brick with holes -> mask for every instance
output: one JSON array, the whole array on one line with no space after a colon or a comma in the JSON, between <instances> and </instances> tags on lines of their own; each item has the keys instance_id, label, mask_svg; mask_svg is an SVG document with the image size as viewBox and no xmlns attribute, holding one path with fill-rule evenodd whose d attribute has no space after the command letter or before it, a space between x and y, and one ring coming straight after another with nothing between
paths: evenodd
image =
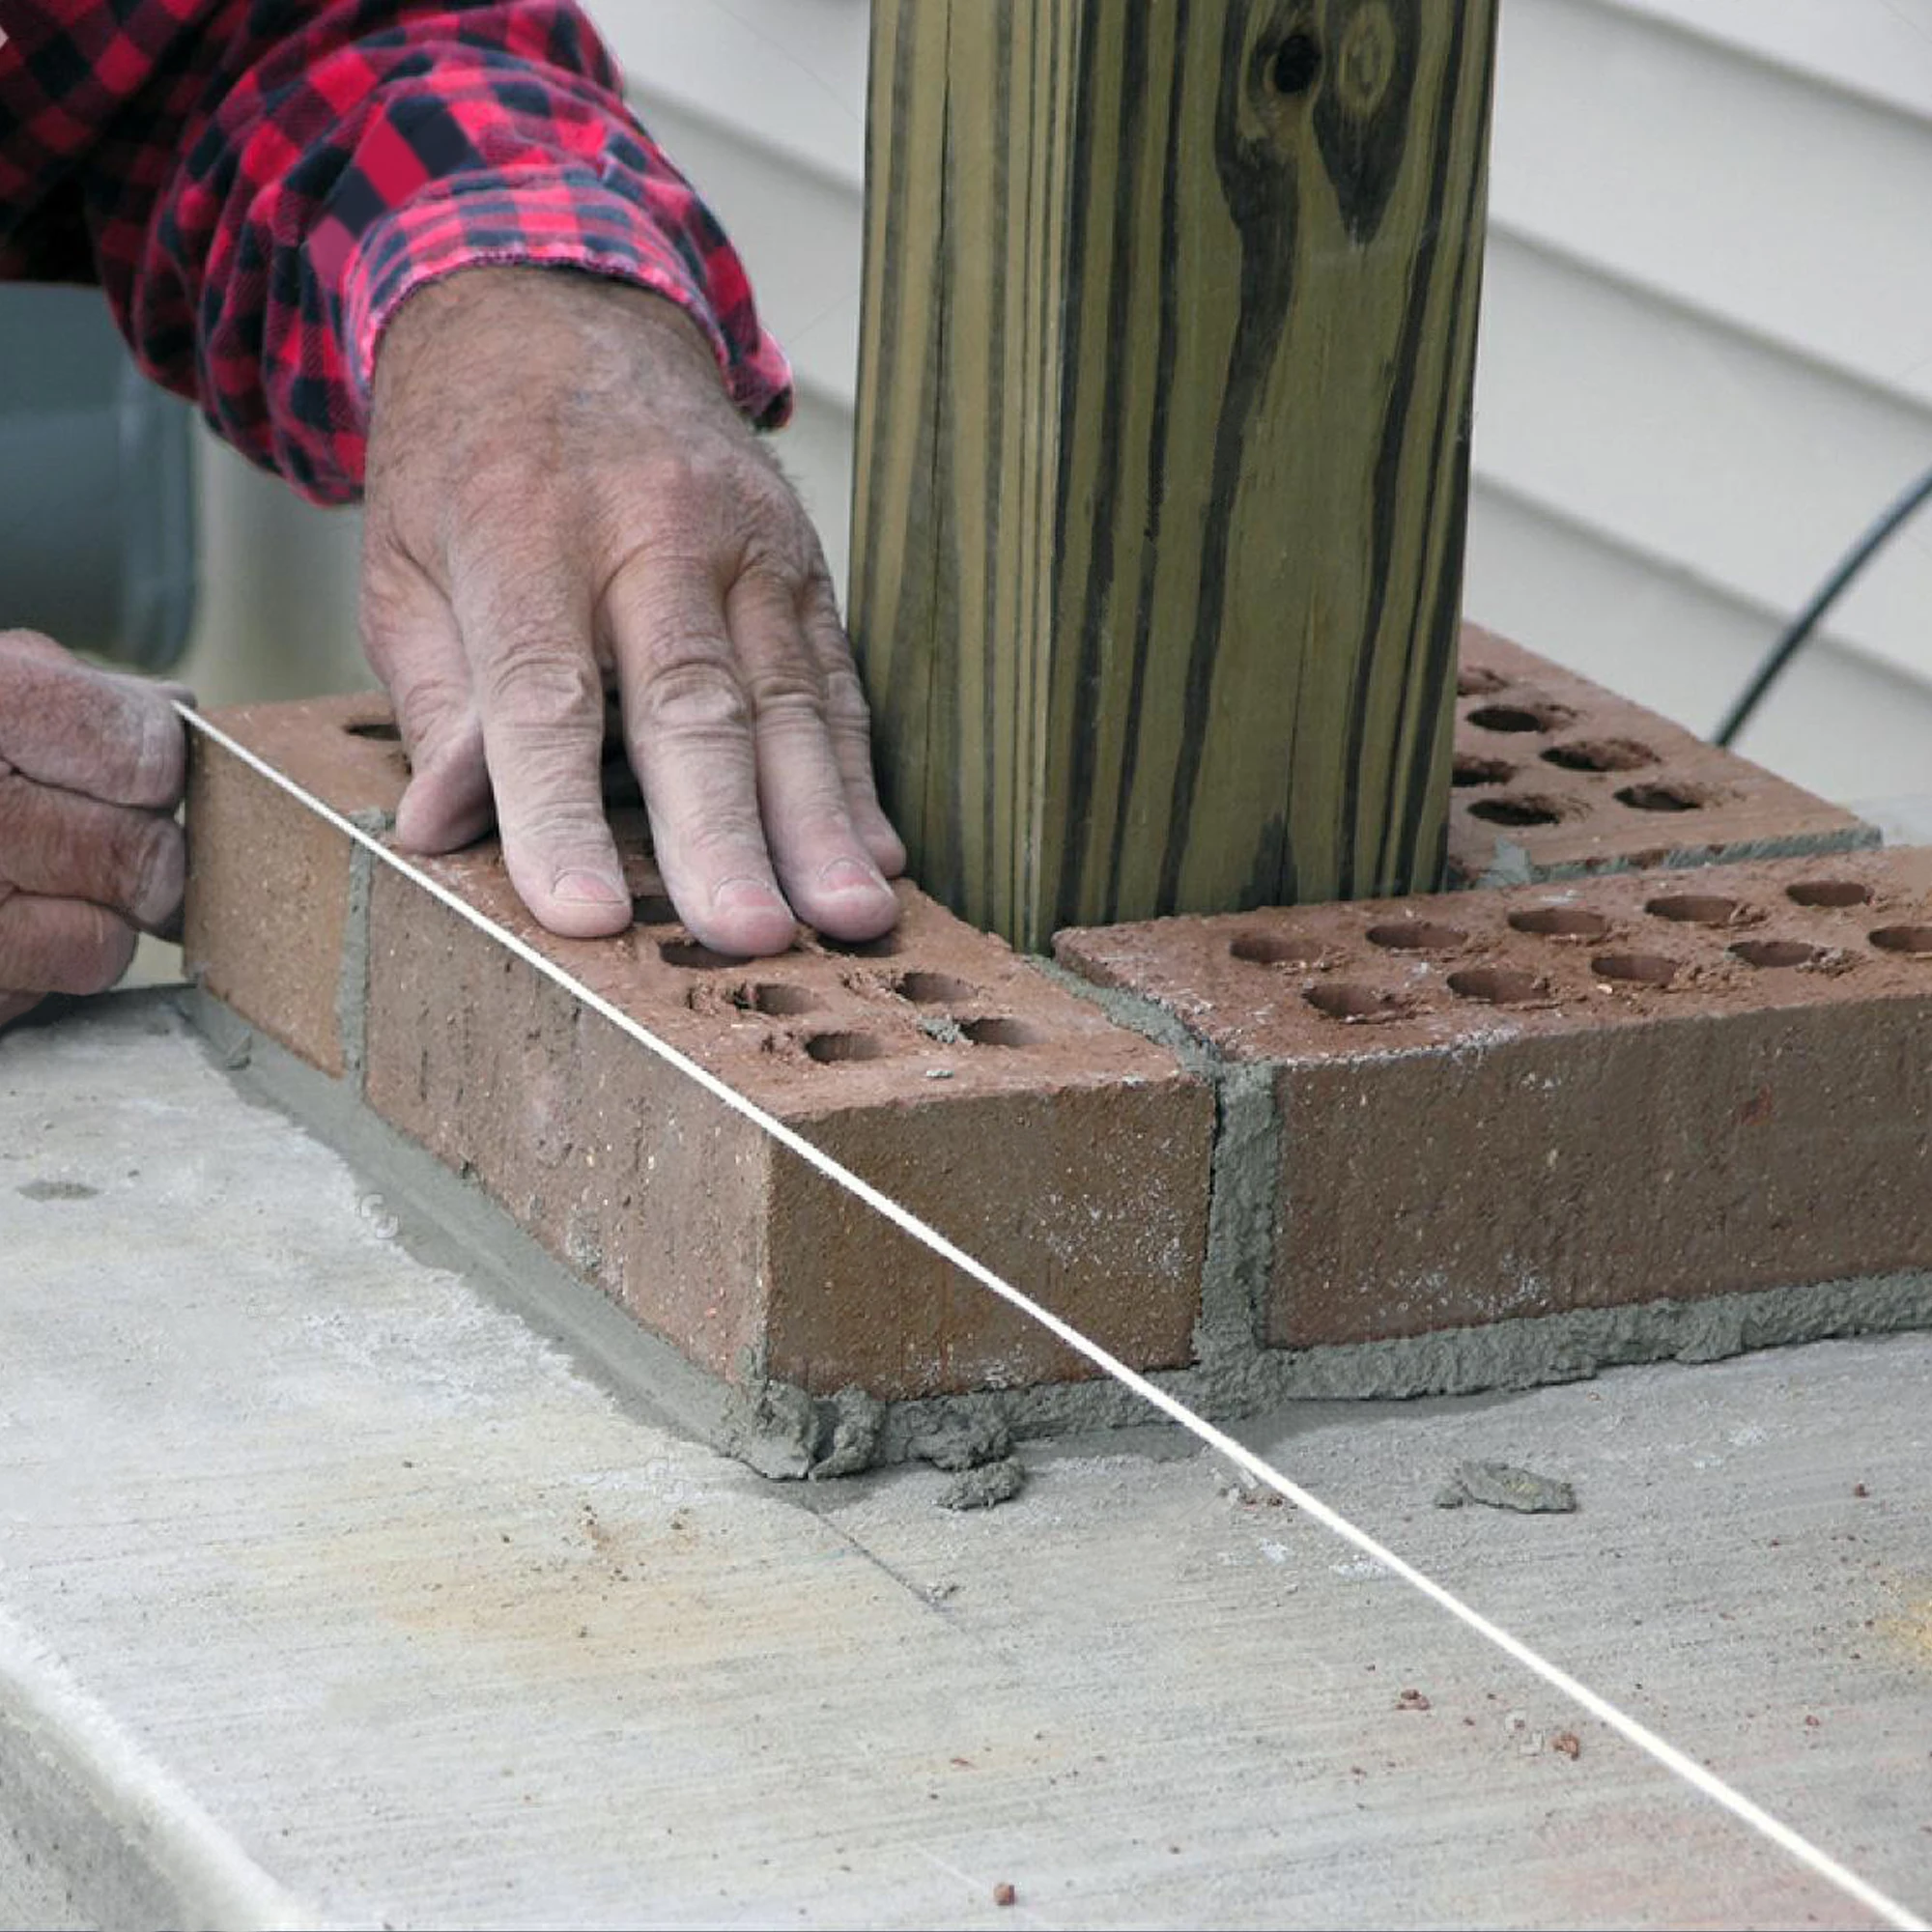
<instances>
[{"instance_id":1,"label":"brick with holes","mask_svg":"<svg viewBox=\"0 0 1932 1932\"><path fill-rule=\"evenodd\" d=\"M1059 1380L1087 1373L1052 1337L938 1262L580 1002L397 873L368 860L353 895L347 845L228 754L198 750L192 808L194 967L212 991L330 1073L358 1066L370 1107L486 1190L544 1245L703 1368L744 1385L773 1378L823 1396L854 1384L885 1399ZM1170 1053L1113 1022L907 886L900 927L885 941L845 951L809 938L781 959L735 963L705 952L677 924L648 858L640 813L615 813L639 923L617 940L570 943L541 932L522 910L493 844L424 867L629 1014L810 1138L1138 1367L1179 1366L1190 1359L1206 1236L1212 1096ZM406 773L373 699L217 713L218 722L340 811L393 810ZM253 923L256 902L283 891L291 852L298 855L303 900L265 948Z\"/></svg>"},{"instance_id":2,"label":"brick with holes","mask_svg":"<svg viewBox=\"0 0 1932 1932\"><path fill-rule=\"evenodd\" d=\"M1461 634L1448 869L1452 885L1500 885L1624 869L1702 865L1756 857L1827 853L1876 845L1880 835L1854 816L1729 752L1706 744L1682 727L1471 623Z\"/></svg>"},{"instance_id":3,"label":"brick with holes","mask_svg":"<svg viewBox=\"0 0 1932 1932\"><path fill-rule=\"evenodd\" d=\"M1895 850L1208 919L1179 919L1059 935L1061 963L1094 981L1158 1003L1228 1062L1272 1066L1281 1126L1273 1271L1262 1339L1275 1348L1381 1340L1521 1317L1932 1268L1932 853Z\"/></svg>"}]
</instances>

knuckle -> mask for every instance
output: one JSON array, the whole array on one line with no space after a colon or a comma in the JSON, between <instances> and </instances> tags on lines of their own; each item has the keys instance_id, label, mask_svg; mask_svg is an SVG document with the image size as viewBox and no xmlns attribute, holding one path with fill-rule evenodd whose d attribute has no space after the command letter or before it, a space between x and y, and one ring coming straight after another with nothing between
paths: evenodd
<instances>
[{"instance_id":1,"label":"knuckle","mask_svg":"<svg viewBox=\"0 0 1932 1932\"><path fill-rule=\"evenodd\" d=\"M749 679L752 701L761 722L794 721L823 724L827 711L826 693L813 668L802 662L788 662L758 668Z\"/></svg>"},{"instance_id":2,"label":"knuckle","mask_svg":"<svg viewBox=\"0 0 1932 1932\"><path fill-rule=\"evenodd\" d=\"M123 889L118 900L138 919L151 923L165 920L180 906L185 871L185 840L180 828L168 819L149 818L119 834L118 870Z\"/></svg>"},{"instance_id":3,"label":"knuckle","mask_svg":"<svg viewBox=\"0 0 1932 1932\"><path fill-rule=\"evenodd\" d=\"M826 708L828 719L835 728L869 735L871 721L871 712L862 682L855 668L849 663L830 669L825 673Z\"/></svg>"},{"instance_id":4,"label":"knuckle","mask_svg":"<svg viewBox=\"0 0 1932 1932\"><path fill-rule=\"evenodd\" d=\"M171 809L180 802L185 784L186 755L185 728L166 701L155 693L140 693L123 739L129 795L139 804Z\"/></svg>"},{"instance_id":5,"label":"knuckle","mask_svg":"<svg viewBox=\"0 0 1932 1932\"><path fill-rule=\"evenodd\" d=\"M478 679L485 711L494 719L536 729L569 729L602 718L603 676L589 651L559 644L553 636L512 631L498 636Z\"/></svg>"},{"instance_id":6,"label":"knuckle","mask_svg":"<svg viewBox=\"0 0 1932 1932\"><path fill-rule=\"evenodd\" d=\"M637 685L633 699L639 727L647 733L672 737L712 738L741 735L749 729L752 716L751 700L735 672L726 663L712 657L688 657L660 666Z\"/></svg>"}]
</instances>

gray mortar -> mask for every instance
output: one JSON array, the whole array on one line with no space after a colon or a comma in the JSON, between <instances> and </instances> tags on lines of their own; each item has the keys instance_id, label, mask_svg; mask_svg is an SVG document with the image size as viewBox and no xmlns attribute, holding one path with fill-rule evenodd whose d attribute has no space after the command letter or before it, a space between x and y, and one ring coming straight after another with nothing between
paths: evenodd
<instances>
[{"instance_id":1,"label":"gray mortar","mask_svg":"<svg viewBox=\"0 0 1932 1932\"><path fill-rule=\"evenodd\" d=\"M1876 847L1884 841L1882 832L1871 824L1861 823L1832 831L1737 841L1725 845L1666 852L1662 857L1623 858L1608 862L1575 861L1544 866L1534 865L1526 849L1515 841L1498 838L1490 866L1475 879L1457 885L1456 890L1483 889L1550 883L1643 870L1690 870L1712 866L1788 858L1825 856Z\"/></svg>"},{"instance_id":2,"label":"gray mortar","mask_svg":"<svg viewBox=\"0 0 1932 1932\"><path fill-rule=\"evenodd\" d=\"M1274 1074L1268 1065L1227 1063L1196 1037L1175 1014L1152 1000L1119 989L1098 987L1053 962L1037 958L1031 963L1062 989L1098 1009L1109 1019L1174 1052L1187 1071L1207 1082L1213 1090L1216 1115L1210 1176L1208 1227L1201 1307L1193 1337L1197 1362L1211 1378L1224 1365L1245 1363L1261 1344L1273 1259L1283 1151Z\"/></svg>"},{"instance_id":3,"label":"gray mortar","mask_svg":"<svg viewBox=\"0 0 1932 1932\"><path fill-rule=\"evenodd\" d=\"M978 1462L996 1462L1007 1443L1148 1425L1148 1407L1128 1390L1104 1378L881 1404L854 1390L824 1399L773 1379L739 1388L699 1369L548 1255L475 1184L453 1174L364 1108L347 1081L330 1080L261 1036L203 990L177 997L209 1040L211 1056L243 1093L291 1116L380 1184L408 1248L429 1264L455 1269L558 1345L632 1411L697 1437L772 1478L826 1477L928 1458L941 1441L979 1444ZM1923 1271L1506 1321L1404 1339L1294 1350L1263 1349L1254 1341L1252 1290L1240 1273L1272 1222L1272 1097L1263 1104L1266 1069L1219 1069L1214 1078L1227 1151L1217 1145L1209 1242L1211 1265L1233 1271L1205 1296L1199 1363L1149 1378L1202 1413L1225 1422L1301 1400L1414 1398L1514 1390L1587 1378L1608 1368L1663 1360L1707 1362L1754 1350L1831 1338L1932 1328L1932 1272ZM1199 1047L1176 1049L1201 1070Z\"/></svg>"},{"instance_id":4,"label":"gray mortar","mask_svg":"<svg viewBox=\"0 0 1932 1932\"><path fill-rule=\"evenodd\" d=\"M366 1069L366 1023L369 972L369 905L375 861L368 849L356 842L351 849L349 890L337 1004L338 1033L348 1079L358 1095L363 1092ZM384 837L394 828L394 815L378 808L352 813L351 822L370 836Z\"/></svg>"}]
</instances>

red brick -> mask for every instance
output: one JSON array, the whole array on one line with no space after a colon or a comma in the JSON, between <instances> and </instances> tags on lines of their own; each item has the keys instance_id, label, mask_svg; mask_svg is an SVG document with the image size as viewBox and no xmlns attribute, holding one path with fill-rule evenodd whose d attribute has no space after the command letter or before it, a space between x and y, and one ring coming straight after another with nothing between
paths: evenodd
<instances>
[{"instance_id":1,"label":"red brick","mask_svg":"<svg viewBox=\"0 0 1932 1932\"><path fill-rule=\"evenodd\" d=\"M1714 748L1669 721L1473 624L1462 631L1449 840L1449 876L1453 885L1500 885L1622 869L1700 865L1733 859L1822 853L1877 844L1878 833L1852 815L1733 753Z\"/></svg>"},{"instance_id":2,"label":"red brick","mask_svg":"<svg viewBox=\"0 0 1932 1932\"><path fill-rule=\"evenodd\" d=\"M704 954L673 921L646 854L640 813L617 814L640 923L615 941L569 942L542 933L518 903L494 844L424 867L612 1002L1140 1367L1179 1366L1190 1359L1206 1230L1212 1095L1167 1052L1121 1027L906 886L899 929L877 945L842 951L809 937L781 959L734 963ZM1085 1371L1042 1330L940 1263L420 889L378 864L369 878L366 1099L385 1119L480 1184L542 1243L700 1365L742 1384L771 1377L822 1395L855 1384L887 1398L1064 1379ZM342 903L331 889L328 911L288 934L293 952L266 971L241 900L210 897L201 927L208 981L252 1019L276 1006L319 1014L335 996ZM327 702L219 718L344 812L393 804L401 777L396 748L344 732L367 715ZM210 754L202 794L239 801L207 871L271 883L284 835L250 843L251 816L269 786Z\"/></svg>"},{"instance_id":3,"label":"red brick","mask_svg":"<svg viewBox=\"0 0 1932 1932\"><path fill-rule=\"evenodd\" d=\"M1522 1317L1923 1269L1932 1257L1932 852L1896 850L1369 903L1161 922L1060 935L1061 961L1097 982L1158 1002L1228 1061L1272 1065L1282 1135L1274 1259L1264 1339L1277 1347L1377 1340Z\"/></svg>"},{"instance_id":4,"label":"red brick","mask_svg":"<svg viewBox=\"0 0 1932 1932\"><path fill-rule=\"evenodd\" d=\"M191 733L187 814L191 833L183 938L188 974L276 1041L333 1077L346 1070L340 1013L342 955L350 904L352 841L256 773ZM213 714L213 720L310 790L326 794L344 810L395 809L407 778L385 703L380 696L356 696L307 704L241 707Z\"/></svg>"}]
</instances>

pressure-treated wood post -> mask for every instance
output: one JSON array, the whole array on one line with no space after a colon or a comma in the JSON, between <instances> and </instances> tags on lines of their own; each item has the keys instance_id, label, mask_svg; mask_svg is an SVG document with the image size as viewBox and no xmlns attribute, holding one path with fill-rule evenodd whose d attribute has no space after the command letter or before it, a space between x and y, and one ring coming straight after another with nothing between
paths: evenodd
<instances>
[{"instance_id":1,"label":"pressure-treated wood post","mask_svg":"<svg viewBox=\"0 0 1932 1932\"><path fill-rule=\"evenodd\" d=\"M1057 924L1408 890L1436 882L1445 818L1495 0L875 0L851 616L877 721L883 785L923 884L977 923L1039 948Z\"/></svg>"}]
</instances>

